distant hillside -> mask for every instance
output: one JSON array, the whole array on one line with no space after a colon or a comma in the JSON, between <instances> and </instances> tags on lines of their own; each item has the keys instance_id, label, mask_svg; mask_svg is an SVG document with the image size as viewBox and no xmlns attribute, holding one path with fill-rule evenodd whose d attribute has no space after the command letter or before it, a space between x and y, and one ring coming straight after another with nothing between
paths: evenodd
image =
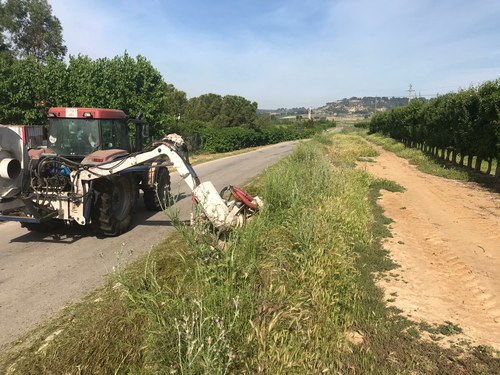
<instances>
[{"instance_id":1,"label":"distant hillside","mask_svg":"<svg viewBox=\"0 0 500 375\"><path fill-rule=\"evenodd\" d=\"M299 107L297 108L286 108L270 109L272 110L266 109L258 109L257 112L259 114L270 114L280 116L297 115L301 115L308 114L308 109L304 107Z\"/></svg>"},{"instance_id":2,"label":"distant hillside","mask_svg":"<svg viewBox=\"0 0 500 375\"><path fill-rule=\"evenodd\" d=\"M323 107L312 108L311 117L318 118L346 117L346 116L358 118L363 117L367 117L376 112L386 111L396 107L408 105L408 97L352 97L326 103ZM298 107L296 108L281 108L272 110L258 109L257 114L269 114L279 116L289 117L299 115L305 117L309 116L309 109L304 107Z\"/></svg>"},{"instance_id":3,"label":"distant hillside","mask_svg":"<svg viewBox=\"0 0 500 375\"><path fill-rule=\"evenodd\" d=\"M376 112L385 111L400 106L404 106L408 104L408 98L404 97L364 97L360 98L356 97L351 97L327 103L325 106L314 109L314 117L344 116L349 115L364 116L368 116Z\"/></svg>"}]
</instances>

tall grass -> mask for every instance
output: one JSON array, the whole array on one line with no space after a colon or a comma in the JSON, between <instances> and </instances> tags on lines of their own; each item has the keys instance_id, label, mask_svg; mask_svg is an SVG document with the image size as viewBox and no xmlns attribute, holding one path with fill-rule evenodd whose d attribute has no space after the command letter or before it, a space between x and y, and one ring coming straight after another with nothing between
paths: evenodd
<instances>
[{"instance_id":1,"label":"tall grass","mask_svg":"<svg viewBox=\"0 0 500 375\"><path fill-rule=\"evenodd\" d=\"M146 317L150 324L145 342L154 344L146 347L146 358L156 358L155 364L147 362L156 371L169 371L173 373L224 373L231 371L251 373L296 371L304 373L319 372L339 366L334 359L348 348L345 333L353 323L354 312L358 299L354 246L359 243L369 244L370 207L366 198L370 178L362 171L340 169L333 174L331 161L318 143L301 144L293 155L269 170L256 188L267 202L259 216L244 229L232 233L222 248L212 235L192 230L179 224L178 228L192 248L191 256L195 265L189 275L189 287L177 280L176 288L160 286L153 266L146 272L143 283L139 287L126 284L132 312Z\"/></svg>"},{"instance_id":2,"label":"tall grass","mask_svg":"<svg viewBox=\"0 0 500 375\"><path fill-rule=\"evenodd\" d=\"M339 170L337 174L333 173L330 161L316 144L303 145L288 159L266 174L263 194L270 202L260 218L264 225L265 231L261 241L260 278L258 315L252 322L254 332L251 338L258 341L257 357L252 359L258 370L268 373L317 373L341 367L339 354L346 350L345 333L353 323L354 311L358 302L358 292L356 282L358 274L354 266L356 256L352 249L356 243L366 243L370 240L367 229L369 224L368 205L366 199L367 175L355 170Z\"/></svg>"}]
</instances>

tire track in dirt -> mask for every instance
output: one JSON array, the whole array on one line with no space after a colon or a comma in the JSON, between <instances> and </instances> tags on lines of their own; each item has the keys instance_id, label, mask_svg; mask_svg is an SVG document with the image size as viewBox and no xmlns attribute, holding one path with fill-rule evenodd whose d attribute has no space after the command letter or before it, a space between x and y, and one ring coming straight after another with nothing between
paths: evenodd
<instances>
[{"instance_id":1,"label":"tire track in dirt","mask_svg":"<svg viewBox=\"0 0 500 375\"><path fill-rule=\"evenodd\" d=\"M385 240L384 247L390 252L390 256L400 267L383 276L379 284L384 290L388 300L412 320L423 321L440 325L448 321L463 328L463 335L451 336L450 341L465 338L476 344L485 344L500 350L500 198L498 194L485 191L473 183L464 183L424 174L404 160L378 147L380 154L372 163L365 162L359 166L375 176L395 181L408 189L403 193L391 193L383 190L380 202L385 211L385 215L394 220L389 227L393 236Z\"/></svg>"}]
</instances>

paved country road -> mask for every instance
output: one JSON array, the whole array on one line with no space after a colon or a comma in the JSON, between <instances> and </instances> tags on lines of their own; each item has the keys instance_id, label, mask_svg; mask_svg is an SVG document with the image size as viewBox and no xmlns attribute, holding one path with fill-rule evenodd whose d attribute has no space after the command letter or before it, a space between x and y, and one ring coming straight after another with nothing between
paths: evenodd
<instances>
[{"instance_id":1,"label":"paved country road","mask_svg":"<svg viewBox=\"0 0 500 375\"><path fill-rule=\"evenodd\" d=\"M118 237L98 239L85 227L61 228L54 233L44 234L29 232L18 223L10 222L0 224L0 346L13 341L69 303L76 301L102 284L104 275L112 271L114 267L125 264L145 253L156 243L163 239L173 229L164 213L153 213L146 210L140 198L132 230ZM218 190L229 184L241 185L267 167L290 153L297 142L288 142L267 147L251 152L213 161L196 166L195 169L202 182L211 180ZM186 185L179 182L178 174L172 174L172 189L174 194L180 193L180 200L176 203L181 211L181 218L188 218L191 207L190 193Z\"/></svg>"}]
</instances>

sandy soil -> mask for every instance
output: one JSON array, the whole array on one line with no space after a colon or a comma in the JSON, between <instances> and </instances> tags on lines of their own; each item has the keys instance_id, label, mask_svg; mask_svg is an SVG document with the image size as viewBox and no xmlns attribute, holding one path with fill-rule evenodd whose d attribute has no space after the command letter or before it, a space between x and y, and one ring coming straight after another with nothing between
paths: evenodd
<instances>
[{"instance_id":1,"label":"sandy soil","mask_svg":"<svg viewBox=\"0 0 500 375\"><path fill-rule=\"evenodd\" d=\"M359 165L373 175L395 181L408 189L403 193L391 193L384 190L380 202L387 216L395 221L389 227L394 237L386 239L384 246L390 253L391 258L402 267L393 270L380 279L379 283L385 291L388 302L402 310L403 314L415 321L425 321L432 324L442 324L448 321L458 325L463 329L463 335L453 336L446 339L454 341L464 338L477 345L484 344L500 350L500 195L488 192L474 184L449 180L425 174L419 171L407 161L379 148L380 154L373 162Z\"/></svg>"}]
</instances>

